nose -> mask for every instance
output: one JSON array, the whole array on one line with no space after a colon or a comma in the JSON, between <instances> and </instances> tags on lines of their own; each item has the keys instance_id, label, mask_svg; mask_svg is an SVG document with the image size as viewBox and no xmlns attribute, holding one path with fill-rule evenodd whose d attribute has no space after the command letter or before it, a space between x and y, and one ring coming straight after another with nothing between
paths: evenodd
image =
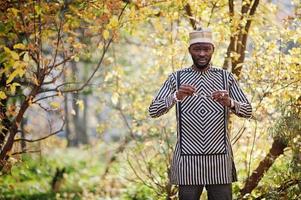
<instances>
[{"instance_id":1,"label":"nose","mask_svg":"<svg viewBox=\"0 0 301 200\"><path fill-rule=\"evenodd\" d=\"M205 55L205 51L201 50L199 53L200 56L204 56Z\"/></svg>"}]
</instances>

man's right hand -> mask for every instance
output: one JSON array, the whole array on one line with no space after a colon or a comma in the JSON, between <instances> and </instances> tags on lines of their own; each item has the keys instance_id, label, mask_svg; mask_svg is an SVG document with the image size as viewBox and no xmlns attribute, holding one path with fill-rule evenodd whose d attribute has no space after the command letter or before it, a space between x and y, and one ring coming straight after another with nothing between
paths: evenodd
<instances>
[{"instance_id":1,"label":"man's right hand","mask_svg":"<svg viewBox=\"0 0 301 200\"><path fill-rule=\"evenodd\" d=\"M182 100L187 96L192 96L196 90L196 88L191 85L186 84L182 84L179 88L177 92L176 91L176 95L177 99L181 101Z\"/></svg>"}]
</instances>

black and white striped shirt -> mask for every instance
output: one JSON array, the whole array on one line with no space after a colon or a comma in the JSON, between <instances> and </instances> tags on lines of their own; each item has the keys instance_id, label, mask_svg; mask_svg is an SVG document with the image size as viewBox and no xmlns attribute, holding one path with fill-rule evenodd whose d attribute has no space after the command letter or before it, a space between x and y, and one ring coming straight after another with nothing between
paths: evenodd
<instances>
[{"instance_id":1,"label":"black and white striped shirt","mask_svg":"<svg viewBox=\"0 0 301 200\"><path fill-rule=\"evenodd\" d=\"M230 97L234 100L234 108L230 110L240 117L251 118L252 109L250 104L243 92L238 85L232 74L219 68L211 67L207 70L203 72L197 71L190 67L179 70L171 74L165 82L152 102L149 108L149 113L151 117L158 117L166 113L176 104L178 139L176 145L171 168L171 181L173 184L186 185L228 184L236 180L236 174L235 167L233 163L232 151L227 131L227 122L228 108L208 98L213 91L227 89ZM182 84L189 84L194 86L198 95L186 97L182 102L175 102L173 96L177 89L177 86Z\"/></svg>"}]
</instances>

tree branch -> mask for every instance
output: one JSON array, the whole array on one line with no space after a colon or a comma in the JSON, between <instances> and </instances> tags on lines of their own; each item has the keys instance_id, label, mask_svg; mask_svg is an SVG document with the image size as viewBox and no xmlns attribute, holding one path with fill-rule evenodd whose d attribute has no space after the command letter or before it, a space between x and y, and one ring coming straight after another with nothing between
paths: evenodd
<instances>
[{"instance_id":1,"label":"tree branch","mask_svg":"<svg viewBox=\"0 0 301 200\"><path fill-rule=\"evenodd\" d=\"M247 41L248 36L252 21L253 20L252 17L254 15L257 8L259 4L259 0L255 0L252 5L251 7L251 9L249 4L247 4L247 7L249 12L248 16L244 16L245 17L247 17L247 21L244 27L240 28L239 33L239 37L238 37L236 53L237 53L240 55L238 60L233 62L234 64L233 69L233 73L237 75L238 78L241 72L242 67L243 66L238 64L245 62L244 61L245 57L245 53ZM242 11L247 12L243 8ZM242 16L243 17L243 13Z\"/></svg>"},{"instance_id":2,"label":"tree branch","mask_svg":"<svg viewBox=\"0 0 301 200\"><path fill-rule=\"evenodd\" d=\"M29 142L35 142L43 140L48 138L49 137L50 137L59 133L63 131L63 128L65 124L65 120L63 123L63 124L60 129L52 133L48 134L48 135L38 139L29 139L23 138L15 139L14 142L22 141Z\"/></svg>"},{"instance_id":3,"label":"tree branch","mask_svg":"<svg viewBox=\"0 0 301 200\"><path fill-rule=\"evenodd\" d=\"M194 18L193 17L191 7L189 3L187 3L184 7L185 10L187 15L188 15L190 22L191 25L194 30L196 30L197 26L196 28L196 22Z\"/></svg>"},{"instance_id":4,"label":"tree branch","mask_svg":"<svg viewBox=\"0 0 301 200\"><path fill-rule=\"evenodd\" d=\"M58 18L60 19L58 33L57 37L56 46L55 53L52 66L51 69L53 69L55 65L57 57L59 45L61 37L60 34L61 36L62 21L61 17Z\"/></svg>"},{"instance_id":5,"label":"tree branch","mask_svg":"<svg viewBox=\"0 0 301 200\"><path fill-rule=\"evenodd\" d=\"M223 66L223 69L228 69L231 65L231 52L234 51L235 51L235 43L236 37L234 33L235 33L234 29L235 28L233 24L234 10L234 4L233 0L230 0L228 1L229 13L230 31L231 31L230 42L228 46L226 55ZM232 32L233 30L234 32Z\"/></svg>"},{"instance_id":6,"label":"tree branch","mask_svg":"<svg viewBox=\"0 0 301 200\"><path fill-rule=\"evenodd\" d=\"M217 3L219 2L214 2L213 1L212 6L209 19L207 25L208 28L211 22L212 17L215 9L217 7Z\"/></svg>"},{"instance_id":7,"label":"tree branch","mask_svg":"<svg viewBox=\"0 0 301 200\"><path fill-rule=\"evenodd\" d=\"M256 188L258 184L264 175L264 174L272 165L278 157L282 154L283 154L284 150L287 146L280 138L274 138L274 140L271 148L269 152L265 157L259 164L257 168L253 171L252 175L247 179L244 186L240 191L240 192L241 197L245 197L243 196L245 195L252 192L254 188Z\"/></svg>"},{"instance_id":8,"label":"tree branch","mask_svg":"<svg viewBox=\"0 0 301 200\"><path fill-rule=\"evenodd\" d=\"M12 156L15 155L27 153L39 153L42 151L40 150L29 150L27 151L26 149L25 151L15 152L11 154Z\"/></svg>"},{"instance_id":9,"label":"tree branch","mask_svg":"<svg viewBox=\"0 0 301 200\"><path fill-rule=\"evenodd\" d=\"M284 192L284 191L293 186L299 184L301 184L301 180L299 179L291 179L293 180L289 180L285 182L279 187L273 190L272 191L274 191L278 193ZM271 189L270 192L266 194L264 194L256 198L255 200L258 200L267 199L268 196L271 192Z\"/></svg>"}]
</instances>

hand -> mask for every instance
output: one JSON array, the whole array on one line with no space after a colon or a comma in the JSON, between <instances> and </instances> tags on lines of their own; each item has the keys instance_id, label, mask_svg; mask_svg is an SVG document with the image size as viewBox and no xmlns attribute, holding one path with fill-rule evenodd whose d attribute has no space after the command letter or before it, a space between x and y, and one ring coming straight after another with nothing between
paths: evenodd
<instances>
[{"instance_id":1,"label":"hand","mask_svg":"<svg viewBox=\"0 0 301 200\"><path fill-rule=\"evenodd\" d=\"M230 107L231 105L231 98L229 96L228 92L225 90L218 90L220 91L216 91L212 93L212 99L218 102L224 106L226 106Z\"/></svg>"},{"instance_id":2,"label":"hand","mask_svg":"<svg viewBox=\"0 0 301 200\"><path fill-rule=\"evenodd\" d=\"M190 85L186 84L182 84L179 88L177 92L176 91L176 96L178 100L182 100L187 96L192 96L196 90L196 88Z\"/></svg>"}]
</instances>

